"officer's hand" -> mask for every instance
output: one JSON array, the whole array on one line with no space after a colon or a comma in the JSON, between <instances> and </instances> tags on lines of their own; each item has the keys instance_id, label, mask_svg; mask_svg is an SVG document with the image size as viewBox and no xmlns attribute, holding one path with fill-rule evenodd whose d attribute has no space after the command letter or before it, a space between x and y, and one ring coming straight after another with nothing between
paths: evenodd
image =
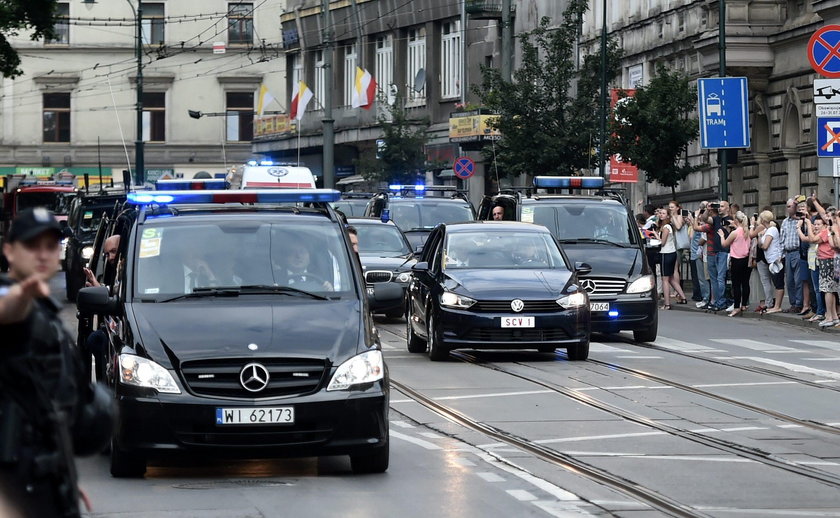
<instances>
[{"instance_id":1,"label":"officer's hand","mask_svg":"<svg viewBox=\"0 0 840 518\"><path fill-rule=\"evenodd\" d=\"M22 295L27 299L31 299L48 297L50 294L49 284L38 275L34 274L19 283Z\"/></svg>"},{"instance_id":2,"label":"officer's hand","mask_svg":"<svg viewBox=\"0 0 840 518\"><path fill-rule=\"evenodd\" d=\"M82 268L86 279L85 287L95 286L99 286L100 284L96 279L92 271L88 268Z\"/></svg>"}]
</instances>

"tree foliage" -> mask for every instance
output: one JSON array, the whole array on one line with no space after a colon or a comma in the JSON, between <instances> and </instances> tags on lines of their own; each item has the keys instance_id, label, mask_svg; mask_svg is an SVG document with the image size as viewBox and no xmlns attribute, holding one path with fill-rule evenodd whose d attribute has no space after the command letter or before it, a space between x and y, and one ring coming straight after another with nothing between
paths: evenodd
<instances>
[{"instance_id":1,"label":"tree foliage","mask_svg":"<svg viewBox=\"0 0 840 518\"><path fill-rule=\"evenodd\" d=\"M428 140L427 131L429 124L428 118L420 120L410 119L404 107L404 98L399 95L393 105L385 104L381 98L380 103L387 107L388 114L379 116L378 121L383 133L381 149L370 150L356 161L360 174L367 180L381 180L395 183L412 182L425 170L426 162L425 146Z\"/></svg>"},{"instance_id":2,"label":"tree foliage","mask_svg":"<svg viewBox=\"0 0 840 518\"><path fill-rule=\"evenodd\" d=\"M648 181L654 181L675 191L676 186L691 173L700 169L704 165L692 166L686 160L687 146L699 136L698 120L690 115L696 110L697 96L696 88L691 86L687 76L677 71L670 71L661 64L648 85L636 89L635 95L617 105L613 122L613 146L624 162L630 162L645 171Z\"/></svg>"},{"instance_id":3,"label":"tree foliage","mask_svg":"<svg viewBox=\"0 0 840 518\"><path fill-rule=\"evenodd\" d=\"M4 77L8 78L20 76L23 72L20 68L20 57L9 41L9 37L17 36L22 30L32 30L31 39L50 38L55 38L54 28L57 0L5 0L0 3L0 73Z\"/></svg>"},{"instance_id":4,"label":"tree foliage","mask_svg":"<svg viewBox=\"0 0 840 518\"><path fill-rule=\"evenodd\" d=\"M492 149L484 148L486 158L491 160L495 157L501 176L513 176L521 174L567 174L593 166L592 148L598 145L600 84L600 53L584 58L580 71L576 71L575 58L580 20L587 7L585 0L571 0L558 27L551 27L549 18L543 18L537 28L519 36L522 53L521 66L513 73L513 82L505 81L498 70L482 67L482 83L472 88L485 107L499 114L495 125L503 136ZM608 82L616 78L621 51L614 40L608 44L607 71ZM575 92L575 78L579 78Z\"/></svg>"}]
</instances>

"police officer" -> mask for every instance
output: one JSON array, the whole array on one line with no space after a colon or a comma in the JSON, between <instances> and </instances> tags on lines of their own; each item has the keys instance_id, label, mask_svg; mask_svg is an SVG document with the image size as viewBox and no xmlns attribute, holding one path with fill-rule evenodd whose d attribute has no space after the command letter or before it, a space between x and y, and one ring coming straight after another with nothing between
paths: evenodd
<instances>
[{"instance_id":1,"label":"police officer","mask_svg":"<svg viewBox=\"0 0 840 518\"><path fill-rule=\"evenodd\" d=\"M79 517L79 496L73 454L93 454L102 449L109 438L114 416L112 403L106 389L92 385L84 376L82 365L69 333L63 327L58 317L59 306L49 295L48 281L58 271L61 229L53 214L41 207L22 211L13 222L2 249L9 263L9 275L0 277L0 391L0 490L27 517Z\"/></svg>"}]
</instances>

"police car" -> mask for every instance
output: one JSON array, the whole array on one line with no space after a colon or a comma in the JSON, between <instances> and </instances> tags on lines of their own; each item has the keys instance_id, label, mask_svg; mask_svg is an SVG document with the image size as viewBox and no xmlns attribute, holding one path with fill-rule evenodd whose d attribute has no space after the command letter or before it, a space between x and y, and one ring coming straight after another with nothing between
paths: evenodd
<instances>
[{"instance_id":1,"label":"police car","mask_svg":"<svg viewBox=\"0 0 840 518\"><path fill-rule=\"evenodd\" d=\"M388 417L389 381L378 338L370 312L361 267L338 215L328 205L340 197L337 191L313 189L275 190L178 190L129 193L125 209L109 224L108 235L119 234L124 244L112 296L106 287L82 288L78 295L80 314L105 314L110 347L106 377L121 411L111 447L111 473L115 476L142 476L148 462L181 454L208 457L258 458L288 456L349 455L354 473L385 472L389 462Z\"/></svg>"},{"instance_id":2,"label":"police car","mask_svg":"<svg viewBox=\"0 0 840 518\"><path fill-rule=\"evenodd\" d=\"M493 207L503 206L506 219L539 224L548 228L572 263L585 262L592 267L590 273L579 275L580 286L588 293L590 303L592 332L613 333L624 330L631 330L636 341L655 341L658 331L658 315L654 273L647 261L644 251L644 244L632 215L620 194L604 190L604 179L599 177L536 176L534 180L534 188L505 191L484 198L479 209L479 220L491 220ZM572 194L571 190L591 190L592 194ZM568 194L559 194L562 189L569 190Z\"/></svg>"}]
</instances>

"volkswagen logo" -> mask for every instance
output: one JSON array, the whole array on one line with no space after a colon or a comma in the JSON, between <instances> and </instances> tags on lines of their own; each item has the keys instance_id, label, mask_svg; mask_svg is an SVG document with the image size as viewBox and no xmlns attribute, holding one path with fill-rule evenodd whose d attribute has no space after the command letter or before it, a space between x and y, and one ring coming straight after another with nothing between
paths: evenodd
<instances>
[{"instance_id":1,"label":"volkswagen logo","mask_svg":"<svg viewBox=\"0 0 840 518\"><path fill-rule=\"evenodd\" d=\"M249 363L243 367L240 373L240 381L243 387L250 392L257 392L261 391L267 387L270 378L268 370L262 365L258 363Z\"/></svg>"},{"instance_id":2,"label":"volkswagen logo","mask_svg":"<svg viewBox=\"0 0 840 518\"><path fill-rule=\"evenodd\" d=\"M275 177L281 177L286 176L289 172L289 170L285 168L278 168L274 167L276 168L269 168L268 170L268 174Z\"/></svg>"},{"instance_id":3,"label":"volkswagen logo","mask_svg":"<svg viewBox=\"0 0 840 518\"><path fill-rule=\"evenodd\" d=\"M511 309L515 312L521 312L524 308L524 303L522 300L518 299L514 299L511 303L510 305Z\"/></svg>"},{"instance_id":4,"label":"volkswagen logo","mask_svg":"<svg viewBox=\"0 0 840 518\"><path fill-rule=\"evenodd\" d=\"M596 284L594 280L590 279L582 279L580 282L581 288L588 293L593 293L596 289Z\"/></svg>"}]
</instances>

